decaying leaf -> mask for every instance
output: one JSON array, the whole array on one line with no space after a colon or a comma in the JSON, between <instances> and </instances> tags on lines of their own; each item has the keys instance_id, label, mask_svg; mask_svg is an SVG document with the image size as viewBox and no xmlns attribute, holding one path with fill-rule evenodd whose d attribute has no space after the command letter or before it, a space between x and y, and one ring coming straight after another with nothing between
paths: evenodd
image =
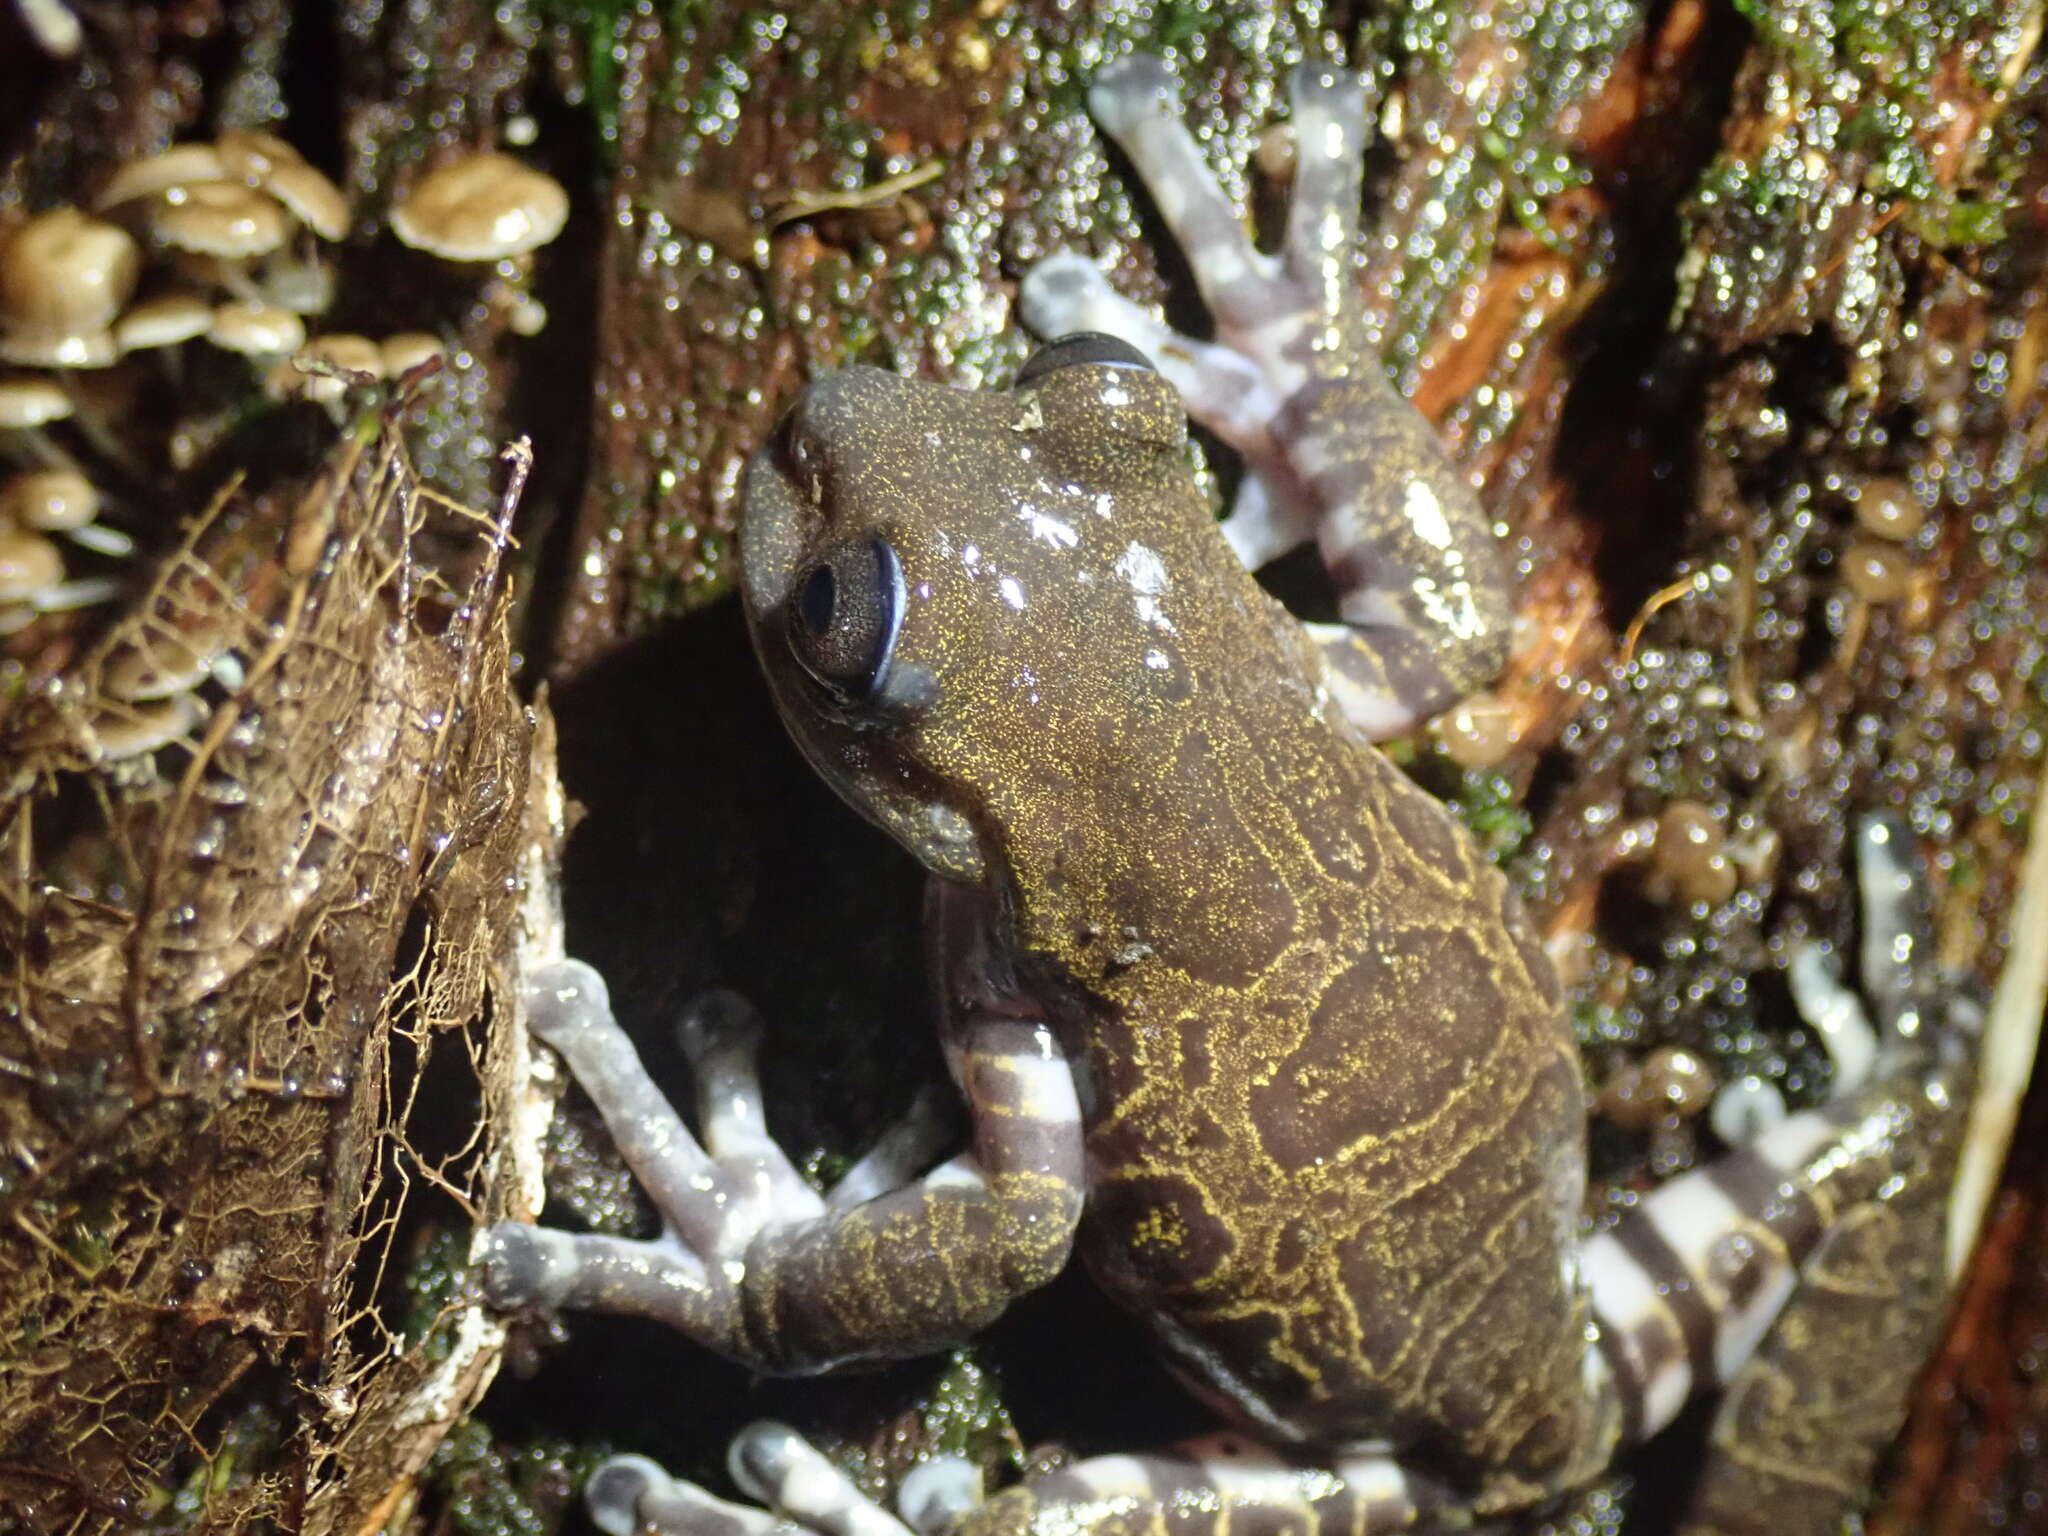
<instances>
[{"instance_id":1,"label":"decaying leaf","mask_svg":"<svg viewBox=\"0 0 2048 1536\"><path fill-rule=\"evenodd\" d=\"M521 946L559 947L551 895L557 833L550 727L512 692L500 573L524 458L499 511L482 517L434 498L413 476L392 412L366 415L294 498L226 492L165 564L149 592L94 648L0 719L0 1518L6 1529L100 1531L152 1516L179 1529L238 1529L266 1515L310 1532L370 1529L408 1497L409 1478L491 1377L501 1335L462 1288L470 1231L535 1199L535 1159L504 1128L522 1122L515 976Z\"/></svg>"}]
</instances>

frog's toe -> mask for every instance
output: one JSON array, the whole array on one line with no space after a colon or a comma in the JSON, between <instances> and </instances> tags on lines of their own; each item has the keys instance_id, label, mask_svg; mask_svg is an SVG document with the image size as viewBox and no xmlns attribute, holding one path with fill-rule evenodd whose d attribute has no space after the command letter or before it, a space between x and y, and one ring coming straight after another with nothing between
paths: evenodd
<instances>
[{"instance_id":1,"label":"frog's toe","mask_svg":"<svg viewBox=\"0 0 2048 1536\"><path fill-rule=\"evenodd\" d=\"M874 1502L796 1431L780 1423L761 1421L744 1428L729 1447L728 1470L737 1486L781 1515L800 1524L840 1536L913 1536L908 1527Z\"/></svg>"},{"instance_id":2,"label":"frog's toe","mask_svg":"<svg viewBox=\"0 0 2048 1536\"><path fill-rule=\"evenodd\" d=\"M716 988L691 1002L678 1026L679 1041L690 1064L697 1089L700 1128L706 1152L732 1182L737 1196L751 1207L743 1219L749 1231L776 1221L789 1222L812 1219L824 1209L820 1199L767 1131L756 1062L764 1030L759 1013L737 992Z\"/></svg>"},{"instance_id":3,"label":"frog's toe","mask_svg":"<svg viewBox=\"0 0 2048 1536\"><path fill-rule=\"evenodd\" d=\"M1061 251L1036 264L1025 276L1019 287L1019 312L1029 330L1049 341L1085 331L1110 335L1137 347L1181 394L1189 413L1240 453L1259 454L1282 400L1255 362L1232 348L1187 337L1115 290L1098 267L1083 255Z\"/></svg>"},{"instance_id":4,"label":"frog's toe","mask_svg":"<svg viewBox=\"0 0 2048 1536\"><path fill-rule=\"evenodd\" d=\"M1178 123L1182 114L1179 88L1164 60L1155 55L1132 53L1105 65L1094 74L1088 93L1089 109L1106 131L1119 138L1138 129L1147 117L1155 117Z\"/></svg>"},{"instance_id":5,"label":"frog's toe","mask_svg":"<svg viewBox=\"0 0 2048 1536\"><path fill-rule=\"evenodd\" d=\"M1226 196L1182 118L1179 94L1164 63L1153 56L1133 55L1099 70L1089 92L1090 108L1099 123L1123 149L1143 180L1160 215L1185 256L1205 302L1222 332L1260 330L1299 305L1295 284L1279 281L1280 262L1256 250L1232 200Z\"/></svg>"},{"instance_id":6,"label":"frog's toe","mask_svg":"<svg viewBox=\"0 0 2048 1536\"><path fill-rule=\"evenodd\" d=\"M940 1455L923 1462L906 1474L898 1486L896 1497L897 1512L920 1536L932 1536L952 1530L984 1503L985 1493L981 1468L969 1459L953 1455Z\"/></svg>"},{"instance_id":7,"label":"frog's toe","mask_svg":"<svg viewBox=\"0 0 2048 1536\"><path fill-rule=\"evenodd\" d=\"M527 1027L537 1038L567 1055L578 1037L610 1023L612 1016L607 987L600 973L585 962L569 959L542 966L528 979L525 991Z\"/></svg>"},{"instance_id":8,"label":"frog's toe","mask_svg":"<svg viewBox=\"0 0 2048 1536\"><path fill-rule=\"evenodd\" d=\"M1367 125L1364 81L1356 72L1318 63L1299 66L1290 82L1290 129L1295 147L1295 173L1283 250L1289 270L1313 292L1315 305L1326 319L1350 315L1358 310L1356 276L1351 260L1359 230Z\"/></svg>"},{"instance_id":9,"label":"frog's toe","mask_svg":"<svg viewBox=\"0 0 2048 1536\"><path fill-rule=\"evenodd\" d=\"M624 1454L601 1463L584 1486L584 1500L593 1524L609 1536L631 1536L652 1531L660 1536L765 1536L788 1527L765 1511L723 1501L692 1484L673 1478L652 1459Z\"/></svg>"},{"instance_id":10,"label":"frog's toe","mask_svg":"<svg viewBox=\"0 0 2048 1536\"><path fill-rule=\"evenodd\" d=\"M483 1294L490 1306L512 1311L528 1307L557 1308L572 1288L577 1270L574 1239L571 1234L544 1227L515 1223L498 1223L486 1233L481 1257Z\"/></svg>"}]
</instances>

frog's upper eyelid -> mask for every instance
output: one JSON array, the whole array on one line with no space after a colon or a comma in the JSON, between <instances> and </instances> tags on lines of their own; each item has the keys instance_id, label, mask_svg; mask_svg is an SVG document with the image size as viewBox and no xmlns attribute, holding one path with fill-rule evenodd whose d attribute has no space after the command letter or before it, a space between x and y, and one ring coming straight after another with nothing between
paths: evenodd
<instances>
[{"instance_id":1,"label":"frog's upper eyelid","mask_svg":"<svg viewBox=\"0 0 2048 1536\"><path fill-rule=\"evenodd\" d=\"M1088 365L1127 368L1150 373L1156 371L1151 361L1141 350L1119 337L1105 333L1083 331L1061 336L1041 347L1026 362L1015 380L1015 387L1022 388L1038 382L1050 373L1069 367Z\"/></svg>"}]
</instances>

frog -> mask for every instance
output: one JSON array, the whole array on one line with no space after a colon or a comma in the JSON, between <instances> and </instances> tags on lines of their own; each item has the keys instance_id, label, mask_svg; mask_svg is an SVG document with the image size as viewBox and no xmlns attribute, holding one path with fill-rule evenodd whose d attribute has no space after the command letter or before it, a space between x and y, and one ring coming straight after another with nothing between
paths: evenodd
<instances>
[{"instance_id":1,"label":"frog","mask_svg":"<svg viewBox=\"0 0 2048 1536\"><path fill-rule=\"evenodd\" d=\"M970 1130L954 1156L913 1116L830 1190L815 1191L767 1131L755 1065L762 1024L732 995L710 997L682 1027L697 1094L694 1130L649 1077L594 968L569 959L530 978L527 1027L569 1064L664 1223L652 1241L505 1223L485 1234L484 1295L497 1307L632 1312L765 1373L812 1374L920 1356L969 1340L1075 1256L1224 1430L1190 1445L1088 1459L987 1497L944 1464L898 1493L907 1528L782 1425L755 1425L732 1446L734 1480L775 1513L723 1500L630 1454L599 1468L585 1498L606 1531L1092 1532L1449 1529L1518 1514L1580 1487L1745 1368L1846 1215L1935 1184L1955 1103L1902 1002L1869 1079L1647 1196L1612 1230L1586 1232L1587 1107L1573 1025L1539 931L1507 879L1453 814L1374 745L1485 680L1512 632L1513 590L1490 522L1365 342L1350 275L1364 143L1362 83L1346 70L1305 66L1291 89L1299 162L1283 255L1256 252L1185 130L1164 64L1140 54L1097 75L1090 105L1150 183L1219 324L1215 343L1179 338L1062 256L1026 276L1022 308L1049 339L1003 389L966 390L858 365L811 382L748 468L741 533L742 597L764 678L794 742L827 782L930 871L926 919L941 1045ZM1342 626L1304 626L1259 586L1250 568L1306 537L1318 542L1341 596ZM1187 459L1190 413L1245 454L1248 490L1220 524ZM1875 837L1865 857L1896 864L1898 842ZM1764 1421L1774 1396L1735 1394ZM1746 1420L1736 1449L1774 1432Z\"/></svg>"}]
</instances>

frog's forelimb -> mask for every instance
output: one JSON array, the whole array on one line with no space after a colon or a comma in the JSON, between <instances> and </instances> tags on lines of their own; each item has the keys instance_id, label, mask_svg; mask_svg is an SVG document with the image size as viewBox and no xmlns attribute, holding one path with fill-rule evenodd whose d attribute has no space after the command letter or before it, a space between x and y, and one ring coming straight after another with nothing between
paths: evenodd
<instances>
[{"instance_id":1,"label":"frog's forelimb","mask_svg":"<svg viewBox=\"0 0 2048 1536\"><path fill-rule=\"evenodd\" d=\"M927 1354L978 1332L1018 1295L1050 1280L1067 1261L1082 1204L1083 1158L1080 1114L1071 1069L1051 1031L1041 1019L992 1013L954 1019L948 1053L974 1125L972 1148L914 1181L859 1200L813 1192L762 1127L749 1028L731 1001L714 1004L726 1027L694 1021L701 1145L648 1076L629 1037L614 1019L602 978L589 965L567 960L543 969L527 990L529 1028L565 1057L663 1221L663 1234L651 1242L504 1223L493 1230L486 1250L486 1297L499 1307L544 1306L626 1312L655 1318L736 1359L785 1374L823 1371L845 1362ZM897 1159L856 1167L864 1185Z\"/></svg>"}]
</instances>

